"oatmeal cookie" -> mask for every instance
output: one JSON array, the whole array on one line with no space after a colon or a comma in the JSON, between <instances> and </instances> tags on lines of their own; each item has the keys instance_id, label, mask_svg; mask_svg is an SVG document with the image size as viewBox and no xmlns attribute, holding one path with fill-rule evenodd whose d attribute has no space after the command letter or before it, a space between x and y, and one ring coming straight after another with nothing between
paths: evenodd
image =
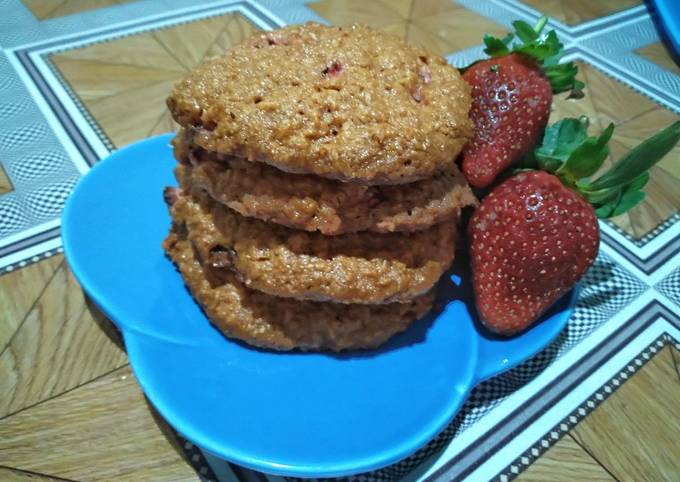
<instances>
[{"instance_id":1,"label":"oatmeal cookie","mask_svg":"<svg viewBox=\"0 0 680 482\"><path fill-rule=\"evenodd\" d=\"M456 231L454 222L441 223L427 230L406 234L399 233L381 234L367 232L330 236L300 231L242 216L213 200L205 193L195 189L190 194L180 192L170 209L174 223L186 226L188 239L192 242L200 256L211 266L232 270L246 286L276 296L310 300L373 304L408 301L430 290L453 260Z\"/></svg>"},{"instance_id":2,"label":"oatmeal cookie","mask_svg":"<svg viewBox=\"0 0 680 482\"><path fill-rule=\"evenodd\" d=\"M301 349L305 350L322 349L337 351L349 349L369 348L377 346L408 327L411 322L425 315L432 308L433 296L430 292L409 302L378 305L357 305L295 300L275 297L246 288L230 271L202 265L196 257L190 243L174 229L164 242L164 249L177 266L187 286L212 323L226 335L260 347L282 350Z\"/></svg>"},{"instance_id":3,"label":"oatmeal cookie","mask_svg":"<svg viewBox=\"0 0 680 482\"><path fill-rule=\"evenodd\" d=\"M476 200L460 171L452 162L451 169L426 180L395 186L373 186L335 181L311 175L289 174L262 163L245 161L239 158L217 155L201 149L185 149L178 146L174 151L181 163L176 170L176 176L182 185L193 184L209 192L212 197L242 215L307 231L317 231L325 235L336 235L360 231L370 231L382 233L424 230L441 222L458 219L463 207L476 205Z\"/></svg>"},{"instance_id":4,"label":"oatmeal cookie","mask_svg":"<svg viewBox=\"0 0 680 482\"><path fill-rule=\"evenodd\" d=\"M364 26L332 27L309 23L255 35L229 50L223 55L199 66L174 88L166 102L175 120L187 129L194 142L210 151L268 163L288 172L316 174L320 176L369 184L395 184L424 179L448 168L472 134L472 126L467 114L471 104L469 88L456 69L443 59L393 36Z\"/></svg>"}]
</instances>

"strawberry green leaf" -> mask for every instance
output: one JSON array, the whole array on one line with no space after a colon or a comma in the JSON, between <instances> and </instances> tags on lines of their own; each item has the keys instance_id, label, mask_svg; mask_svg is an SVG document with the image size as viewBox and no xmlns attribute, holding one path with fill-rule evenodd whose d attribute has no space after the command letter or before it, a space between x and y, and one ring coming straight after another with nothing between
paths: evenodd
<instances>
[{"instance_id":1,"label":"strawberry green leaf","mask_svg":"<svg viewBox=\"0 0 680 482\"><path fill-rule=\"evenodd\" d=\"M587 132L589 121L587 117L583 116L579 119L571 118L565 118L547 127L542 143L535 151L535 155L541 168L554 173L561 177L568 185L572 185L582 178L593 174L601 165L608 154L607 142L611 136L613 127L608 128L600 137L588 137Z\"/></svg>"},{"instance_id":2,"label":"strawberry green leaf","mask_svg":"<svg viewBox=\"0 0 680 482\"><path fill-rule=\"evenodd\" d=\"M609 188L619 187L632 182L664 157L680 140L680 121L677 121L638 145L625 156L616 162L610 170L596 180L589 184L588 190L599 190Z\"/></svg>"},{"instance_id":3,"label":"strawberry green leaf","mask_svg":"<svg viewBox=\"0 0 680 482\"><path fill-rule=\"evenodd\" d=\"M590 191L581 191L581 193L591 204L595 205L599 205L606 204L613 201L617 197L621 190L619 189L606 189L592 192Z\"/></svg>"},{"instance_id":4,"label":"strawberry green leaf","mask_svg":"<svg viewBox=\"0 0 680 482\"><path fill-rule=\"evenodd\" d=\"M566 91L570 89L572 90L570 97L573 98L579 98L583 97L582 90L585 86L584 82L574 79L578 71L578 67L574 63L570 62L569 63L544 66L543 69L544 73L548 79L552 88L554 93Z\"/></svg>"},{"instance_id":5,"label":"strawberry green leaf","mask_svg":"<svg viewBox=\"0 0 680 482\"><path fill-rule=\"evenodd\" d=\"M569 124L574 121L578 124L577 119L565 119L556 123L546 127L541 145L533 150L532 156L536 161L537 166L544 170L551 172L555 172L561 166L565 159L559 157L556 153L557 148L560 143L560 138L563 127L567 131L568 127L564 124Z\"/></svg>"},{"instance_id":6,"label":"strawberry green leaf","mask_svg":"<svg viewBox=\"0 0 680 482\"><path fill-rule=\"evenodd\" d=\"M501 39L485 34L483 39L486 46L484 52L491 57L497 57L507 55L511 52L510 51L506 43Z\"/></svg>"},{"instance_id":7,"label":"strawberry green leaf","mask_svg":"<svg viewBox=\"0 0 680 482\"><path fill-rule=\"evenodd\" d=\"M500 57L515 53L521 54L533 60L545 73L550 83L553 93L557 93L572 90L570 98L579 98L583 96L582 91L584 83L575 79L578 70L577 66L572 62L561 64L559 63L564 54L564 46L559 40L555 31L551 30L545 35L541 34L547 22L547 17L542 16L534 27L521 20L512 22L518 42L512 43L516 36L511 33L502 39L485 34L484 39L485 48L484 52L492 58Z\"/></svg>"},{"instance_id":8,"label":"strawberry green leaf","mask_svg":"<svg viewBox=\"0 0 680 482\"><path fill-rule=\"evenodd\" d=\"M629 192L642 190L648 182L650 178L649 172L645 172L639 176L629 184L626 187L624 191Z\"/></svg>"},{"instance_id":9,"label":"strawberry green leaf","mask_svg":"<svg viewBox=\"0 0 680 482\"><path fill-rule=\"evenodd\" d=\"M562 64L558 63L564 54L564 46L559 40L555 31L551 30L545 35L541 34L547 22L547 17L541 17L534 27L523 21L515 21L513 24L518 42L513 43L514 35L510 34L502 39L484 34L485 53L493 58L507 55L511 53L517 53L531 58L537 65L543 69L554 93L571 90L575 91L576 98L584 86L582 82L576 80L575 77L578 70L577 66L572 62Z\"/></svg>"},{"instance_id":10,"label":"strawberry green leaf","mask_svg":"<svg viewBox=\"0 0 680 482\"><path fill-rule=\"evenodd\" d=\"M547 152L553 153L563 152L559 159L566 161L569 152L582 143L587 137L587 130L589 126L589 119L585 116L578 118L565 118L547 127L543 143L539 148L540 153Z\"/></svg>"},{"instance_id":11,"label":"strawberry green leaf","mask_svg":"<svg viewBox=\"0 0 680 482\"><path fill-rule=\"evenodd\" d=\"M646 195L642 190L649 180L649 173L645 172L636 178L629 184L622 187L605 189L597 192L583 192L587 200L596 206L596 213L600 218L604 218L617 216L626 212L642 202L645 199Z\"/></svg>"},{"instance_id":12,"label":"strawberry green leaf","mask_svg":"<svg viewBox=\"0 0 680 482\"><path fill-rule=\"evenodd\" d=\"M535 151L529 150L520 160L517 167L514 171L529 170L534 170L539 168L538 160L535 155Z\"/></svg>"},{"instance_id":13,"label":"strawberry green leaf","mask_svg":"<svg viewBox=\"0 0 680 482\"><path fill-rule=\"evenodd\" d=\"M508 33L501 41L507 46L509 46L513 40L514 38L514 34L512 33Z\"/></svg>"},{"instance_id":14,"label":"strawberry green leaf","mask_svg":"<svg viewBox=\"0 0 680 482\"><path fill-rule=\"evenodd\" d=\"M538 39L540 32L540 30L537 32L532 26L522 20L512 22L512 24L515 29L517 37L524 43L529 43L534 41Z\"/></svg>"},{"instance_id":15,"label":"strawberry green leaf","mask_svg":"<svg viewBox=\"0 0 680 482\"><path fill-rule=\"evenodd\" d=\"M609 203L595 208L596 217L600 219L605 219L610 217L612 212L613 212L614 206L612 203Z\"/></svg>"},{"instance_id":16,"label":"strawberry green leaf","mask_svg":"<svg viewBox=\"0 0 680 482\"><path fill-rule=\"evenodd\" d=\"M611 217L615 209L616 209L620 202L622 195L621 191L616 191L611 199L607 202L599 206L595 206L595 212L597 217L602 219L606 218Z\"/></svg>"},{"instance_id":17,"label":"strawberry green leaf","mask_svg":"<svg viewBox=\"0 0 680 482\"><path fill-rule=\"evenodd\" d=\"M555 53L550 46L543 44L532 43L527 45L519 46L515 46L512 51L517 53L521 53L530 57L539 63L544 61L552 57Z\"/></svg>"},{"instance_id":18,"label":"strawberry green leaf","mask_svg":"<svg viewBox=\"0 0 680 482\"><path fill-rule=\"evenodd\" d=\"M609 153L608 143L614 131L614 125L610 123L600 136L596 137L588 137L582 140L580 144L574 147L573 144L565 147L568 154L567 160L557 172L558 176L567 176L572 182L593 175L602 165Z\"/></svg>"},{"instance_id":19,"label":"strawberry green leaf","mask_svg":"<svg viewBox=\"0 0 680 482\"><path fill-rule=\"evenodd\" d=\"M634 191L632 192L627 192L622 195L617 206L613 210L610 216L614 217L624 213L631 209L643 201L646 197L646 193L641 191Z\"/></svg>"}]
</instances>

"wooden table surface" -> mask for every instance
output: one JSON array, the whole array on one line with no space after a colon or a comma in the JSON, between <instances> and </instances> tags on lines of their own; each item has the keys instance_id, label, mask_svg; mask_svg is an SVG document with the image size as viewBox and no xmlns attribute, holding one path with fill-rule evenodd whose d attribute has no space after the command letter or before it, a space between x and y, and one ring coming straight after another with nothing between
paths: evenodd
<instances>
[{"instance_id":1,"label":"wooden table surface","mask_svg":"<svg viewBox=\"0 0 680 482\"><path fill-rule=\"evenodd\" d=\"M61 254L0 276L0 481L97 480L196 480L200 478L183 456L172 431L148 404L133 377L120 338L107 320L87 302ZM205 58L216 55L257 29L239 14L227 14L52 55L52 61L116 148L141 138L174 129L163 102L170 86ZM669 344L620 388L518 477L524 481L563 480L680 481L680 353ZM481 32L503 35L504 27L446 0L411 1L322 0L308 6L331 23L361 22L387 30L439 53L448 53L479 44ZM557 97L553 116L588 114L597 130L612 122L618 125L611 145L614 159L650 133L678 118L673 112L583 62L580 76L587 83L586 98L576 103L562 95ZM646 203L614 221L634 238L640 238L677 211L680 204L680 147L676 149L653 170ZM636 0L524 0L566 24L575 24L639 4ZM23 0L27 7L40 19L49 19L122 2L111 0ZM640 49L638 54L670 70L680 72L660 42ZM0 169L0 194L12 188Z\"/></svg>"}]
</instances>

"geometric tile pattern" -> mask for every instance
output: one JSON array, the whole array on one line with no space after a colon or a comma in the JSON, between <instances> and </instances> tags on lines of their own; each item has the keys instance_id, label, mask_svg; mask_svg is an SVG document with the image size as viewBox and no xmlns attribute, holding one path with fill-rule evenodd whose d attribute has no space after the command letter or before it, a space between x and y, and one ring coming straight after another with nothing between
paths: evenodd
<instances>
[{"instance_id":1,"label":"geometric tile pattern","mask_svg":"<svg viewBox=\"0 0 680 482\"><path fill-rule=\"evenodd\" d=\"M680 310L680 266L679 266L656 285L656 289L662 293L671 300L677 304L679 312Z\"/></svg>"}]
</instances>

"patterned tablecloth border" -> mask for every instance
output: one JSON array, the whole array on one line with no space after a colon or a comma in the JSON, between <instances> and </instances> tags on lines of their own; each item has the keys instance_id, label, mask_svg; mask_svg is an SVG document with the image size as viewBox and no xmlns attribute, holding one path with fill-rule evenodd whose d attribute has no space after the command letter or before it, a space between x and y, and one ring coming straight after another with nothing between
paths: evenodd
<instances>
[{"instance_id":1,"label":"patterned tablecloth border","mask_svg":"<svg viewBox=\"0 0 680 482\"><path fill-rule=\"evenodd\" d=\"M563 336L541 354L511 372L478 386L452 424L424 449L396 465L353 479L371 481L459 480L465 478L511 480L607 396L634 371L662 344L680 341L680 220L677 213L638 241L610 223L601 222L602 246L600 257L584 281L580 302ZM0 220L0 274L60 252L59 219L64 200L79 177L112 150L114 146L51 63L47 55L141 32L237 11L262 29L311 20L324 22L302 0L174 1L170 10L165 2L136 2L39 23L18 0L9 0L0 5L0 95L9 100L0 127L0 158L16 189L0 197L0 211L8 214ZM565 42L569 58L584 61L674 112L680 112L680 77L635 54L635 50L658 40L651 20L643 5L575 26L551 21ZM204 480L282 480L248 471L204 454L188 441L182 441L187 457ZM458 0L459 4L508 27L517 18L535 22L538 12L516 0ZM463 65L481 55L481 45L448 56L453 65Z\"/></svg>"}]
</instances>

